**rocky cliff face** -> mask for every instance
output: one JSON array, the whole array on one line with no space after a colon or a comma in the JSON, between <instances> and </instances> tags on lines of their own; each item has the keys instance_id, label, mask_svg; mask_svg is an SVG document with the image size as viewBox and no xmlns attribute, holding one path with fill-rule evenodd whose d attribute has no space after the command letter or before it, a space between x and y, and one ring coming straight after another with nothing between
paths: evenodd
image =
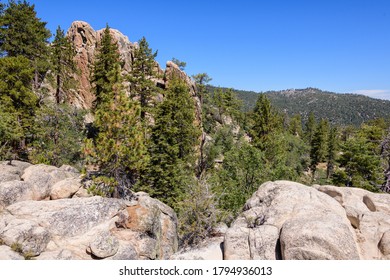
<instances>
[{"instance_id":1,"label":"rocky cliff face","mask_svg":"<svg viewBox=\"0 0 390 280\"><path fill-rule=\"evenodd\" d=\"M79 82L79 87L76 94L68 98L72 104L78 107L87 109L91 108L94 97L90 80L92 67L95 59L96 51L100 43L104 29L96 31L87 23L82 21L74 21L66 34L70 38L77 52L75 60L80 70L80 73L77 78ZM201 115L200 102L196 94L196 87L193 81L173 63L168 60L165 71L161 69L157 62L155 64L157 74L163 78L155 79L155 83L164 88L167 85L174 75L186 82L195 101L197 111L197 115L199 120ZM137 43L133 43L129 41L128 37L124 35L119 31L115 29L110 29L111 35L118 45L121 59L123 63L123 70L125 75L130 72L133 59L134 48L137 48Z\"/></svg>"}]
</instances>

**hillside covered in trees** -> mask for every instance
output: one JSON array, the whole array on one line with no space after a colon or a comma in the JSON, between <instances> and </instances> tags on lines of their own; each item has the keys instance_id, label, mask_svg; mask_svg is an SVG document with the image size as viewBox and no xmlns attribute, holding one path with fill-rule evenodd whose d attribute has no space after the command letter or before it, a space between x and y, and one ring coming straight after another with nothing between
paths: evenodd
<instances>
[{"instance_id":1,"label":"hillside covered in trees","mask_svg":"<svg viewBox=\"0 0 390 280\"><path fill-rule=\"evenodd\" d=\"M146 38L141 38L136 45L121 39L119 33L108 25L102 30L95 32L87 28L87 24L78 22L84 37L68 36L59 26L53 40L49 41L51 35L44 22L39 19L33 6L25 1L12 1L0 7L0 135L0 160L17 160L55 165L69 164L82 170L90 193L107 197L128 198L135 191L144 191L172 207L178 215L182 244L192 244L211 234L213 226L219 222L231 223L240 212L245 202L263 182L274 180L291 180L308 184L332 184L342 187L355 187L377 192L389 192L390 151L387 112L388 102L350 95L336 95L313 89L251 95L257 98L246 102L255 106L243 111L243 93L232 90L207 87L212 79L204 72L189 78L184 71L185 63L173 59L163 72L155 61L157 54L150 46ZM76 102L87 93L93 97L89 106L75 106L86 102ZM91 67L79 63L78 56L84 54ZM91 75L84 75L88 68ZM92 52L88 45L94 45Z\"/></svg>"},{"instance_id":2,"label":"hillside covered in trees","mask_svg":"<svg viewBox=\"0 0 390 280\"><path fill-rule=\"evenodd\" d=\"M268 91L260 93L235 89L234 90L238 97L243 103L243 109L246 111L252 110L259 94L265 94L270 100L272 105L276 107L281 112L285 113L290 117L296 114L301 114L303 119L306 121L311 111L314 113L317 120L327 118L332 124L343 125L351 125L360 126L363 122L377 118L390 119L390 101L371 98L363 95L353 94L340 94L313 88L307 88L305 89L295 89L276 91ZM211 92L215 90L215 87L209 86ZM224 91L228 88L222 88Z\"/></svg>"}]
</instances>

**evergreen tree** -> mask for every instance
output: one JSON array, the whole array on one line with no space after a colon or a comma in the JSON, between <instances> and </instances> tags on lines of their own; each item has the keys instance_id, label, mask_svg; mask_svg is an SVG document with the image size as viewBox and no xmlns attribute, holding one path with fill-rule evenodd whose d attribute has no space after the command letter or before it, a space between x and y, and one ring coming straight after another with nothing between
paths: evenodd
<instances>
[{"instance_id":1,"label":"evergreen tree","mask_svg":"<svg viewBox=\"0 0 390 280\"><path fill-rule=\"evenodd\" d=\"M179 59L173 58L172 57L172 62L176 64L180 69L180 70L184 71L184 70L186 66L186 62L180 61Z\"/></svg>"},{"instance_id":2,"label":"evergreen tree","mask_svg":"<svg viewBox=\"0 0 390 280\"><path fill-rule=\"evenodd\" d=\"M354 187L363 188L372 191L378 191L382 183L383 173L380 163L380 156L376 151L378 146L361 135L357 135L348 139L345 143L339 160L340 166L345 171L341 171L335 174L337 179L340 179L335 182L350 187ZM345 175L338 173L345 172Z\"/></svg>"},{"instance_id":3,"label":"evergreen tree","mask_svg":"<svg viewBox=\"0 0 390 280\"><path fill-rule=\"evenodd\" d=\"M264 148L264 154L267 164L271 170L268 180L297 180L302 175L303 171L307 170L309 165L310 160L309 157L310 149L307 144L305 144L303 140L286 132L280 132L273 132L270 136L271 141L266 141Z\"/></svg>"},{"instance_id":4,"label":"evergreen tree","mask_svg":"<svg viewBox=\"0 0 390 280\"><path fill-rule=\"evenodd\" d=\"M51 36L50 32L46 27L46 23L37 18L34 5L30 5L27 1L18 1L10 0L0 19L0 50L8 56L16 57L17 56L24 56L30 61L31 65L34 69L34 89L38 89L49 66L48 61L48 40Z\"/></svg>"},{"instance_id":5,"label":"evergreen tree","mask_svg":"<svg viewBox=\"0 0 390 280\"><path fill-rule=\"evenodd\" d=\"M224 115L232 118L237 121L241 121L241 113L240 109L242 104L241 103L237 98L233 90L231 89L224 91L222 89L218 89L213 93L213 97L214 103L218 109L219 119L220 119L222 124L224 124L223 117Z\"/></svg>"},{"instance_id":6,"label":"evergreen tree","mask_svg":"<svg viewBox=\"0 0 390 280\"><path fill-rule=\"evenodd\" d=\"M65 104L48 104L40 107L37 111L34 119L33 140L31 150L29 156L30 161L35 164L42 163L56 166L60 166L66 164L80 167L81 159L81 148L84 128L83 119L84 115L82 111Z\"/></svg>"},{"instance_id":7,"label":"evergreen tree","mask_svg":"<svg viewBox=\"0 0 390 280\"><path fill-rule=\"evenodd\" d=\"M334 127L330 129L329 138L328 136L327 156L327 179L330 179L333 175L338 153L338 134L337 127Z\"/></svg>"},{"instance_id":8,"label":"evergreen tree","mask_svg":"<svg viewBox=\"0 0 390 280\"><path fill-rule=\"evenodd\" d=\"M131 97L138 99L140 103L141 109L141 119L144 121L147 113L149 113L152 106L152 102L158 91L154 81L152 79L157 77L155 59L157 55L157 51L153 52L144 36L138 43L138 47L135 48L133 56L132 63L131 71L129 77Z\"/></svg>"},{"instance_id":9,"label":"evergreen tree","mask_svg":"<svg viewBox=\"0 0 390 280\"><path fill-rule=\"evenodd\" d=\"M312 139L311 146L310 154L311 162L311 167L313 174L313 180L315 177L315 173L317 168L317 164L326 160L327 155L328 151L328 142L329 124L327 120L323 119L322 119L317 127Z\"/></svg>"},{"instance_id":10,"label":"evergreen tree","mask_svg":"<svg viewBox=\"0 0 390 280\"><path fill-rule=\"evenodd\" d=\"M52 74L54 77L56 90L55 95L56 103L58 104L64 100L65 93L70 93L68 92L76 87L76 81L73 76L73 74L77 73L77 67L75 62L74 57L76 53L74 48L71 42L65 35L64 31L58 26L55 36L54 40L51 46L51 56Z\"/></svg>"},{"instance_id":11,"label":"evergreen tree","mask_svg":"<svg viewBox=\"0 0 390 280\"><path fill-rule=\"evenodd\" d=\"M303 136L302 125L301 115L297 114L292 117L289 123L288 129L290 133L290 134L294 135L298 137L302 137Z\"/></svg>"},{"instance_id":12,"label":"evergreen tree","mask_svg":"<svg viewBox=\"0 0 390 280\"><path fill-rule=\"evenodd\" d=\"M244 141L241 141L229 151L225 155L221 168L216 170L216 174L213 180L213 187L220 210L223 210L228 217L230 212L234 217L238 215L246 201L266 179L270 177L271 170L269 168L270 166L266 164L266 160L263 152Z\"/></svg>"},{"instance_id":13,"label":"evergreen tree","mask_svg":"<svg viewBox=\"0 0 390 280\"><path fill-rule=\"evenodd\" d=\"M145 189L155 197L172 206L176 206L186 185L190 185L195 174L195 149L197 145L200 134L200 130L195 124L195 105L193 100L190 95L189 89L185 83L178 79L173 79L166 90L164 100L156 107L155 123L151 130L150 164L143 177L140 189Z\"/></svg>"},{"instance_id":14,"label":"evergreen tree","mask_svg":"<svg viewBox=\"0 0 390 280\"><path fill-rule=\"evenodd\" d=\"M3 111L4 117L3 125L8 136L6 140L2 140L4 146L7 143L8 150L12 149L14 156L21 158L25 158L26 148L26 140L30 135L30 130L33 124L33 118L37 105L37 98L31 88L31 82L34 70L32 69L28 60L21 56L16 57L5 57L0 59L0 105ZM14 136L8 135L12 130L15 134Z\"/></svg>"},{"instance_id":15,"label":"evergreen tree","mask_svg":"<svg viewBox=\"0 0 390 280\"><path fill-rule=\"evenodd\" d=\"M305 139L307 143L311 145L315 131L316 131L316 122L315 117L313 112L310 112L308 119L305 125Z\"/></svg>"},{"instance_id":16,"label":"evergreen tree","mask_svg":"<svg viewBox=\"0 0 390 280\"><path fill-rule=\"evenodd\" d=\"M118 46L114 43L110 34L110 29L108 25L107 25L104 31L96 57L95 62L93 66L93 72L92 81L94 86L95 100L93 106L93 111L97 110L100 105L104 105L111 101L113 97L114 93L114 88L119 82L120 76L118 72L118 65L120 67L120 58L118 48Z\"/></svg>"},{"instance_id":17,"label":"evergreen tree","mask_svg":"<svg viewBox=\"0 0 390 280\"><path fill-rule=\"evenodd\" d=\"M253 122L251 133L255 143L255 145L262 149L263 149L267 141L271 141L269 137L271 133L280 130L282 125L282 121L280 116L271 105L270 101L264 94L260 94L253 112L252 115L252 124Z\"/></svg>"},{"instance_id":18,"label":"evergreen tree","mask_svg":"<svg viewBox=\"0 0 390 280\"><path fill-rule=\"evenodd\" d=\"M207 133L211 133L214 126L214 118L211 117L212 106L207 102L209 98L206 86L212 79L205 73L200 73L192 76L197 88L196 93L201 105L202 113L202 124L203 132ZM198 160L198 164L197 177L199 178L203 172L207 167L207 163L206 161L208 156L206 155L205 150L206 138L204 134L201 138L200 149L200 155Z\"/></svg>"},{"instance_id":19,"label":"evergreen tree","mask_svg":"<svg viewBox=\"0 0 390 280\"><path fill-rule=\"evenodd\" d=\"M200 73L192 76L197 86L197 94L200 100L202 106L204 104L204 100L207 96L207 90L206 85L213 79L206 73Z\"/></svg>"},{"instance_id":20,"label":"evergreen tree","mask_svg":"<svg viewBox=\"0 0 390 280\"><path fill-rule=\"evenodd\" d=\"M117 197L125 197L129 195L129 190L136 182L143 167L148 159L144 142L144 134L140 119L141 108L138 104L126 96L123 90L123 80L121 76L121 70L117 45L112 42L109 27L107 26L102 37L102 41L94 68L95 93L97 98L94 105L95 120L93 124L98 134L92 139L88 139L84 149L88 163L98 165L101 176L95 179L96 184L94 189L95 193Z\"/></svg>"},{"instance_id":21,"label":"evergreen tree","mask_svg":"<svg viewBox=\"0 0 390 280\"><path fill-rule=\"evenodd\" d=\"M24 135L23 130L18 121L17 115L13 113L7 112L7 108L2 104L0 102L0 160L12 160L16 154L20 141Z\"/></svg>"}]
</instances>

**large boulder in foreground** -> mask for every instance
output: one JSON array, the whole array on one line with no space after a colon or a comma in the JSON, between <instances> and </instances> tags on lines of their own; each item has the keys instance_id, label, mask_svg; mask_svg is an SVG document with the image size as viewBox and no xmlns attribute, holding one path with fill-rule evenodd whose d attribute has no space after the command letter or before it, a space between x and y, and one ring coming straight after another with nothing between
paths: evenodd
<instances>
[{"instance_id":1,"label":"large boulder in foreground","mask_svg":"<svg viewBox=\"0 0 390 280\"><path fill-rule=\"evenodd\" d=\"M116 260L125 259L167 259L178 250L177 223L177 216L171 208L157 200L150 197L145 193L136 193L128 200L91 196L81 183L80 174L73 168L69 166L63 166L59 168L53 166L24 164L16 162L17 165L0 164L0 173L4 179L0 184L0 259L20 259L29 258L42 260L47 259L112 259Z\"/></svg>"},{"instance_id":2,"label":"large boulder in foreground","mask_svg":"<svg viewBox=\"0 0 390 280\"><path fill-rule=\"evenodd\" d=\"M8 206L0 215L0 238L3 244L11 248L18 248L18 252L22 255L39 259L102 259L106 258L117 259L167 259L177 251L177 235L176 231L177 223L176 216L172 209L158 201L143 194L139 197L136 193L133 201L99 197L65 199L46 201L22 201ZM145 216L134 213L134 208L140 209L147 206L151 208L145 208L142 212Z\"/></svg>"},{"instance_id":3,"label":"large boulder in foreground","mask_svg":"<svg viewBox=\"0 0 390 280\"><path fill-rule=\"evenodd\" d=\"M295 259L299 260L308 259L389 259L390 201L390 196L386 194L375 194L359 189L324 186L309 187L301 184L285 181L265 182L249 200L244 207L244 211L234 222L225 235L224 246L224 259Z\"/></svg>"}]
</instances>

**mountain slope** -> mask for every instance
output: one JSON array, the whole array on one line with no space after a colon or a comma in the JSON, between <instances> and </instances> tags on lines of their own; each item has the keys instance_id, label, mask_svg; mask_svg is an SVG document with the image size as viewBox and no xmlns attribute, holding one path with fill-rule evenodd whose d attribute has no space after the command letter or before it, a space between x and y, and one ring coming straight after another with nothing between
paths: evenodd
<instances>
[{"instance_id":1,"label":"mountain slope","mask_svg":"<svg viewBox=\"0 0 390 280\"><path fill-rule=\"evenodd\" d=\"M371 98L366 96L354 94L339 94L314 88L307 88L305 89L296 89L277 91L269 91L262 93L267 95L273 105L282 112L284 112L290 116L300 113L304 121L312 110L317 119L326 118L332 123L342 125L359 125L363 122L371 119L380 118L390 119L390 101ZM249 110L253 108L260 93L250 91L234 90L237 94L238 98L243 100L244 110ZM210 91L214 91L215 87L210 87Z\"/></svg>"}]
</instances>

